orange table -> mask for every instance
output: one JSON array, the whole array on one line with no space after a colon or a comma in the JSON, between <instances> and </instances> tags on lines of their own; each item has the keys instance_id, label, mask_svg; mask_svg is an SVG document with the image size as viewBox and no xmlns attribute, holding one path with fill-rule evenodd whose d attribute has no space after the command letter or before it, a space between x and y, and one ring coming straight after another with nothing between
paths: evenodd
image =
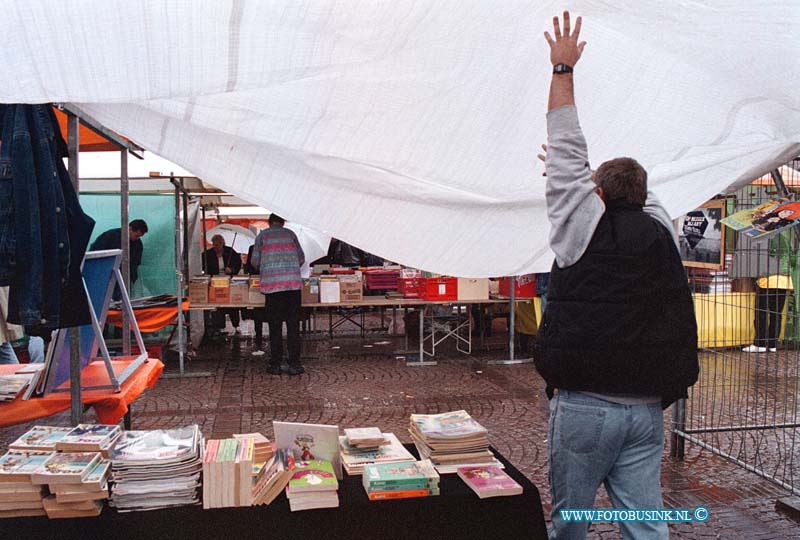
<instances>
[{"instance_id":1,"label":"orange table","mask_svg":"<svg viewBox=\"0 0 800 540\"><path fill-rule=\"evenodd\" d=\"M134 308L134 312L138 326L141 332L155 332L167 326L177 324L177 306L142 308ZM122 327L122 311L116 310L108 310L107 323L120 328ZM183 312L189 311L189 300L183 302Z\"/></svg>"},{"instance_id":2,"label":"orange table","mask_svg":"<svg viewBox=\"0 0 800 540\"><path fill-rule=\"evenodd\" d=\"M88 390L82 392L82 401L85 405L94 407L99 422L106 424L117 424L128 411L128 406L148 388L152 388L163 371L164 365L159 359L149 359L123 382L120 393L109 390ZM0 403L0 427L5 427L49 416L70 408L70 392L54 392L47 396L23 400L19 398L7 403ZM98 360L90 363L82 371L82 382L87 385L110 384L104 361ZM121 373L134 359L111 360L115 374ZM25 364L17 365L0 365L0 374L13 373ZM68 380L62 387L69 388Z\"/></svg>"}]
</instances>

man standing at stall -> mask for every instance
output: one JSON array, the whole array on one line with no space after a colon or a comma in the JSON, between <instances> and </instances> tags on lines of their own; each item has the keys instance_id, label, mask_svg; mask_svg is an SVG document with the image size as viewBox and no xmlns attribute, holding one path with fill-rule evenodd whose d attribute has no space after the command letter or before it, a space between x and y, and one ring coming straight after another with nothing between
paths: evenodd
<instances>
[{"instance_id":1,"label":"man standing at stall","mask_svg":"<svg viewBox=\"0 0 800 540\"><path fill-rule=\"evenodd\" d=\"M147 223L142 219L135 219L129 223L129 265L130 287L132 288L138 277L138 268L142 262L143 246L141 239L148 231ZM94 251L116 249L121 249L121 228L115 228L106 231L99 235L91 245L90 250ZM113 299L118 300L121 298L118 288L115 288ZM132 292L129 289L128 294Z\"/></svg>"},{"instance_id":2,"label":"man standing at stall","mask_svg":"<svg viewBox=\"0 0 800 540\"><path fill-rule=\"evenodd\" d=\"M300 270L305 261L304 253L294 232L284 227L285 220L274 213L269 216L269 227L261 232L256 238L250 261L251 266L259 269L261 293L265 295L265 310L269 329L270 347L270 356L266 372L273 374L280 374L282 369L283 352L282 327L285 320L287 330L288 368L284 371L291 376L303 373L304 369L300 362L300 341L299 328L302 282Z\"/></svg>"},{"instance_id":3,"label":"man standing at stall","mask_svg":"<svg viewBox=\"0 0 800 540\"><path fill-rule=\"evenodd\" d=\"M551 413L548 442L552 501L553 538L586 538L588 522L567 520L560 510L592 508L599 484L604 484L615 508L634 509L661 509L660 468L664 437L662 408L687 395L687 390L697 379L697 331L692 301L669 215L648 189L646 171L632 158L617 158L601 164L594 176L589 165L587 146L579 124L573 90L573 72L586 43L578 41L581 24L580 16L571 33L569 13L564 11L563 34L558 17L554 18L554 37L545 32L553 68L547 117L548 139L545 162L547 175L546 197L551 228L550 245L555 255L549 283L548 302L535 348L536 368L546 381ZM668 538L667 523L625 522L621 524L623 538Z\"/></svg>"}]
</instances>

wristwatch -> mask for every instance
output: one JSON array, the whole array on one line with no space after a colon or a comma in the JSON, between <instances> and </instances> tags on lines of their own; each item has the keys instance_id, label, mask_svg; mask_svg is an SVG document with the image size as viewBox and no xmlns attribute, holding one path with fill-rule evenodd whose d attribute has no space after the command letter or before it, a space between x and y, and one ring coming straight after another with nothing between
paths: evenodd
<instances>
[{"instance_id":1,"label":"wristwatch","mask_svg":"<svg viewBox=\"0 0 800 540\"><path fill-rule=\"evenodd\" d=\"M560 63L553 66L553 74L559 74L572 73L573 71L573 67L569 65L562 63Z\"/></svg>"}]
</instances>

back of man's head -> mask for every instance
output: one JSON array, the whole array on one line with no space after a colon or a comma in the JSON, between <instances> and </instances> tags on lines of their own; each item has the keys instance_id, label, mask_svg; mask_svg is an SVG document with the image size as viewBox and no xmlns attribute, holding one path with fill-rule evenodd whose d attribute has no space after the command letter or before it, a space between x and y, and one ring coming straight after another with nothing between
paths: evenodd
<instances>
[{"instance_id":1,"label":"back of man's head","mask_svg":"<svg viewBox=\"0 0 800 540\"><path fill-rule=\"evenodd\" d=\"M605 202L622 201L639 206L644 206L647 198L647 172L634 158L622 157L607 161L600 165L595 174L595 183L602 189Z\"/></svg>"},{"instance_id":2,"label":"back of man's head","mask_svg":"<svg viewBox=\"0 0 800 540\"><path fill-rule=\"evenodd\" d=\"M146 222L142 219L136 219L131 221L129 225L130 229L140 232L142 235L148 232L148 227Z\"/></svg>"},{"instance_id":3,"label":"back of man's head","mask_svg":"<svg viewBox=\"0 0 800 540\"><path fill-rule=\"evenodd\" d=\"M285 224L285 220L281 217L275 213L271 213L268 219L268 222L270 226L282 226Z\"/></svg>"}]
</instances>

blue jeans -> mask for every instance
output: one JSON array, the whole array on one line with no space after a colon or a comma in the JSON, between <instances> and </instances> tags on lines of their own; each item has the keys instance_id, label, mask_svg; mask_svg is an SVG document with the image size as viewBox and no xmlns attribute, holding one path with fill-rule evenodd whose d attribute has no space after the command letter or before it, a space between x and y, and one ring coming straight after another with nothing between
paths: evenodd
<instances>
[{"instance_id":1,"label":"blue jeans","mask_svg":"<svg viewBox=\"0 0 800 540\"><path fill-rule=\"evenodd\" d=\"M578 392L560 390L550 402L548 452L552 505L551 515L553 528L550 534L550 539L585 539L589 523L562 522L559 511L565 509L593 509L597 488L603 483L615 508L636 509L657 509L663 506L660 485L660 471L664 440L661 404L622 405L609 402ZM623 539L668 539L667 523L626 522L620 524Z\"/></svg>"},{"instance_id":2,"label":"blue jeans","mask_svg":"<svg viewBox=\"0 0 800 540\"><path fill-rule=\"evenodd\" d=\"M30 363L42 363L45 361L44 354L44 342L43 338L36 336L30 336L28 344L28 351L30 359Z\"/></svg>"},{"instance_id":3,"label":"blue jeans","mask_svg":"<svg viewBox=\"0 0 800 540\"><path fill-rule=\"evenodd\" d=\"M10 342L4 342L0 347L0 365L5 364L18 364L19 362L17 357Z\"/></svg>"}]
</instances>

